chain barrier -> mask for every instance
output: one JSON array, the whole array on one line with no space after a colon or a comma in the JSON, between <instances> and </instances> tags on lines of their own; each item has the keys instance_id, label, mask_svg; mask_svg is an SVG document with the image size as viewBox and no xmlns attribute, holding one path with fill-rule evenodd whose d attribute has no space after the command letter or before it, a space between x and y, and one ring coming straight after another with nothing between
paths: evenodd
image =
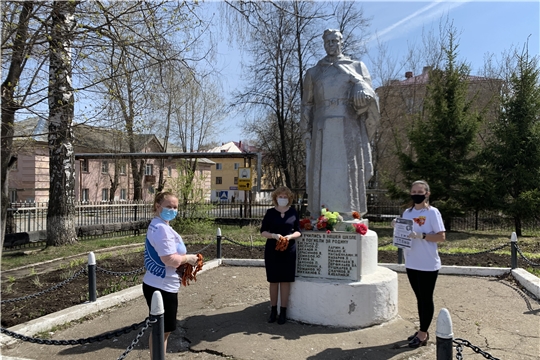
<instances>
[{"instance_id":1,"label":"chain barrier","mask_svg":"<svg viewBox=\"0 0 540 360\"><path fill-rule=\"evenodd\" d=\"M126 276L139 274L145 271L145 267L144 266L135 270L127 272L116 272L109 270L96 266L96 270L98 270L104 273L115 276Z\"/></svg>"},{"instance_id":2,"label":"chain barrier","mask_svg":"<svg viewBox=\"0 0 540 360\"><path fill-rule=\"evenodd\" d=\"M260 245L255 246L242 244L233 240L228 238L228 237L223 236L222 238L234 244L241 246L253 248L264 248L264 246Z\"/></svg>"},{"instance_id":3,"label":"chain barrier","mask_svg":"<svg viewBox=\"0 0 540 360\"><path fill-rule=\"evenodd\" d=\"M150 320L150 318L145 319L145 324L134 340L132 342L126 349L117 359L117 360L121 360L125 358L133 349L138 343L140 339L151 324L157 323L157 319Z\"/></svg>"},{"instance_id":4,"label":"chain barrier","mask_svg":"<svg viewBox=\"0 0 540 360\"><path fill-rule=\"evenodd\" d=\"M540 264L536 263L533 262L526 257L525 256L522 252L516 242L516 248L521 257L531 266L536 267L536 266L540 266Z\"/></svg>"},{"instance_id":5,"label":"chain barrier","mask_svg":"<svg viewBox=\"0 0 540 360\"><path fill-rule=\"evenodd\" d=\"M461 360L463 359L462 350L463 352L463 345L470 348L476 353L480 354L484 356L484 358L492 360L501 360L498 358L494 357L490 354L481 350L481 349L474 345L472 345L469 341L462 339L458 338L454 338L456 339L453 339L453 343L457 344L456 349L456 359Z\"/></svg>"},{"instance_id":6,"label":"chain barrier","mask_svg":"<svg viewBox=\"0 0 540 360\"><path fill-rule=\"evenodd\" d=\"M535 311L532 307L529 297L533 297L531 298L535 299L535 296L527 295L524 291L510 283L504 280L501 280L501 283L509 287L515 291L522 297L526 304L527 308L530 312L534 312ZM540 305L540 303L539 299L536 299L536 300Z\"/></svg>"},{"instance_id":7,"label":"chain barrier","mask_svg":"<svg viewBox=\"0 0 540 360\"><path fill-rule=\"evenodd\" d=\"M216 243L217 241L215 238L213 241L201 249L197 251L189 251L190 254L194 254L201 253L208 248Z\"/></svg>"},{"instance_id":8,"label":"chain barrier","mask_svg":"<svg viewBox=\"0 0 540 360\"><path fill-rule=\"evenodd\" d=\"M17 298L2 300L0 304L10 303L25 300L32 298L35 298L44 294L48 293L61 287L72 281L83 273L87 273L87 269L83 267L83 268L76 272L74 275L67 279L53 286L52 287L36 293Z\"/></svg>"},{"instance_id":9,"label":"chain barrier","mask_svg":"<svg viewBox=\"0 0 540 360\"><path fill-rule=\"evenodd\" d=\"M438 252L441 254L448 256L462 256L477 255L492 252L502 249L510 245L511 244L502 244L504 245L487 250L477 252L473 253L452 253Z\"/></svg>"},{"instance_id":10,"label":"chain barrier","mask_svg":"<svg viewBox=\"0 0 540 360\"><path fill-rule=\"evenodd\" d=\"M148 316L144 321L127 326L107 333L92 337L87 338L83 338L75 340L53 340L36 338L27 336L17 333L11 331L2 327L0 328L0 332L16 339L32 343L35 343L43 345L80 345L98 342L118 337L122 335L127 334L131 332L140 328L145 325L150 321Z\"/></svg>"}]
</instances>

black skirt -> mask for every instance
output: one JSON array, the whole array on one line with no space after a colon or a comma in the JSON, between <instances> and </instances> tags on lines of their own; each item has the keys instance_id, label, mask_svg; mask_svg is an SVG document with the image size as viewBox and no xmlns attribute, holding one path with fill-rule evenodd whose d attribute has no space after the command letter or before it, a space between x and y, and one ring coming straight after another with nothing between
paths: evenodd
<instances>
[{"instance_id":1,"label":"black skirt","mask_svg":"<svg viewBox=\"0 0 540 360\"><path fill-rule=\"evenodd\" d=\"M288 282L295 282L296 260L296 244L295 240L290 240L287 249L283 251L275 250L277 239L267 239L265 247L265 251L264 255L267 281L271 283Z\"/></svg>"}]
</instances>

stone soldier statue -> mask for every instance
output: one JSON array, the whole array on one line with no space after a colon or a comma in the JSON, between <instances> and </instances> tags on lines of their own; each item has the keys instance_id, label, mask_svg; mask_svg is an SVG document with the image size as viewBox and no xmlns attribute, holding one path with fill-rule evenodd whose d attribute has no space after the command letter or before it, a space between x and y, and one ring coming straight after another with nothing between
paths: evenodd
<instances>
[{"instance_id":1,"label":"stone soldier statue","mask_svg":"<svg viewBox=\"0 0 540 360\"><path fill-rule=\"evenodd\" d=\"M308 198L308 209L312 216L319 216L322 204L331 211L337 211L347 220L354 210L364 215L367 211L366 196L366 186L373 173L370 141L376 131L380 119L378 98L373 89L369 72L362 62L350 59L342 54L342 35L338 30L328 29L323 34L324 45L327 55L313 67L307 70L304 80L302 99L302 125L306 147L306 182Z\"/></svg>"}]
</instances>

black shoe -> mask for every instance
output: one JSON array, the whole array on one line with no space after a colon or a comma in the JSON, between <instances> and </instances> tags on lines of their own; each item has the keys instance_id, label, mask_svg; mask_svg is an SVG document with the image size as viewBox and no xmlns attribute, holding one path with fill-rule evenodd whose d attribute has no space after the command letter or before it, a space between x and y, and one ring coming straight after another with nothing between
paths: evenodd
<instances>
[{"instance_id":1,"label":"black shoe","mask_svg":"<svg viewBox=\"0 0 540 360\"><path fill-rule=\"evenodd\" d=\"M410 342L411 341L417 336L418 332L415 332L415 333L407 338L407 342L408 341Z\"/></svg>"},{"instance_id":2,"label":"black shoe","mask_svg":"<svg viewBox=\"0 0 540 360\"><path fill-rule=\"evenodd\" d=\"M281 325L286 323L287 319L286 318L286 312L287 308L285 307L280 307L280 311L279 318L277 322L277 323Z\"/></svg>"},{"instance_id":3,"label":"black shoe","mask_svg":"<svg viewBox=\"0 0 540 360\"><path fill-rule=\"evenodd\" d=\"M425 340L423 341L421 341L416 335L409 344L408 346L411 348L417 348L421 346L426 346L429 339L429 333L427 333L427 336Z\"/></svg>"},{"instance_id":4,"label":"black shoe","mask_svg":"<svg viewBox=\"0 0 540 360\"><path fill-rule=\"evenodd\" d=\"M272 323L276 321L277 317L277 306L272 306L270 315L268 319L268 323Z\"/></svg>"}]
</instances>

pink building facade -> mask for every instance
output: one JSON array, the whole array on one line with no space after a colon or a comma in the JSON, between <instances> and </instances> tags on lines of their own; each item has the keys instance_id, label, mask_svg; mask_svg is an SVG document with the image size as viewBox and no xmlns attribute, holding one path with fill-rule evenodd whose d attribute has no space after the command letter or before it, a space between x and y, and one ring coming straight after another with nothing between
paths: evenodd
<instances>
[{"instance_id":1,"label":"pink building facade","mask_svg":"<svg viewBox=\"0 0 540 360\"><path fill-rule=\"evenodd\" d=\"M44 120L30 119L16 123L15 134L23 137L16 137L14 149L18 159L16 164L9 174L9 193L11 202L49 202L49 155ZM75 162L75 199L82 202L128 201L133 199L133 181L130 161L118 159L82 159ZM115 153L128 152L125 145L118 140L121 134L116 130L85 126L74 127L74 145L76 154L84 154ZM211 171L215 163L207 159L198 159L193 181L199 200L210 200L211 192ZM152 202L159 178L159 172L162 165L161 160L145 158L142 196L145 201ZM163 177L165 181L165 188L174 192L178 187L183 174L180 166L184 159L168 159L163 162ZM164 148L162 141L154 135L137 135L137 153L161 153ZM168 153L179 152L177 147L169 143L166 148ZM113 182L117 185L113 195L111 194Z\"/></svg>"}]
</instances>

